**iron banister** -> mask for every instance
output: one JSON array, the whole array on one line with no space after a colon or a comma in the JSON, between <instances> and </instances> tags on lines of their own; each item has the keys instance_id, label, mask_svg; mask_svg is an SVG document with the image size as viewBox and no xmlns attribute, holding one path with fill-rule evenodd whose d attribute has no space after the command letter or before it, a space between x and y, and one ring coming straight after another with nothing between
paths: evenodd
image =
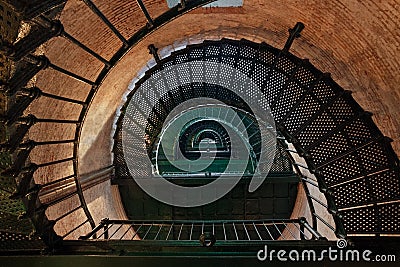
<instances>
[{"instance_id":1,"label":"iron banister","mask_svg":"<svg viewBox=\"0 0 400 267\"><path fill-rule=\"evenodd\" d=\"M278 219L236 220L116 220L105 218L88 234L79 238L82 240L96 240L100 239L109 240L131 240L136 237L135 241L158 241L162 242L171 241L194 241L198 242L202 234L208 233L212 234L217 243L222 241L243 242L251 242L288 240L315 239L317 240L324 239L318 232L310 226L305 218L291 219ZM127 236L127 231L132 231L132 235Z\"/></svg>"}]
</instances>

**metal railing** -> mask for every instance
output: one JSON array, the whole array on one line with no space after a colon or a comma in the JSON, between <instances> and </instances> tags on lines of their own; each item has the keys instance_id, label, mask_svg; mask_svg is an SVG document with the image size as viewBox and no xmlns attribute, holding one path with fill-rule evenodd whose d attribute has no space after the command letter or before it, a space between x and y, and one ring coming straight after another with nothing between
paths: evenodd
<instances>
[{"instance_id":1,"label":"metal railing","mask_svg":"<svg viewBox=\"0 0 400 267\"><path fill-rule=\"evenodd\" d=\"M142 2L138 3L148 20L148 24L141 28L130 39L125 39L122 35L101 11L96 6L91 0L84 0L85 4L104 22L123 43L121 47L109 61L105 59L73 36L66 32L61 22L51 17L46 17L45 12L56 7L62 7L66 0L48 1L35 3L25 9L18 6L13 7L26 21L39 29L31 32L15 44L7 43L1 49L9 59L18 64L19 68L12 77L2 84L0 89L7 97L20 99L11 106L6 114L0 119L9 127L16 127L17 131L9 139L6 143L0 145L0 149L10 154L18 152L12 164L5 170L1 174L17 181L15 198L20 198L28 203L26 216L32 218L37 229L37 234L44 236L48 235L55 223L79 209L83 210L86 218L77 227L70 229L60 237L64 238L86 224L94 228L95 224L84 197L78 159L79 144L83 123L91 103L100 85L109 72L126 52L153 31L174 19L198 7L216 0L193 0L170 9L158 17L153 19L149 17ZM37 56L30 53L49 39L58 36L63 37L104 64L102 71L93 82L73 72L55 65L45 55ZM36 87L30 87L29 81L42 70L48 67L61 75L65 75L92 87L89 93L84 101L77 100L45 92ZM37 97L44 97L74 104L81 110L76 120L57 118L37 118L33 115L25 116L24 112ZM73 139L38 142L24 140L29 128L37 123L70 124L74 135ZM35 146L60 144L71 143L73 152L71 157L37 164L29 162L29 154ZM73 174L45 183L32 186L34 173L40 168L49 167L67 162L72 165ZM80 206L72 209L52 222L48 222L44 211L49 207L75 196L79 198ZM60 238L53 232L45 241L50 245ZM48 195L48 188L57 188L63 193ZM41 199L48 202L41 203ZM37 34L39 30L43 34Z\"/></svg>"},{"instance_id":2,"label":"metal railing","mask_svg":"<svg viewBox=\"0 0 400 267\"><path fill-rule=\"evenodd\" d=\"M117 220L103 219L98 226L85 236L81 236L80 239L85 240L124 240L147 241L192 241L199 242L203 245L213 245L213 243L226 241L243 243L245 242L313 239L318 240L323 238L317 231L310 226L305 218L299 218L297 219L289 219L277 220L273 219L263 220L159 220L155 221L151 220L136 221L134 220Z\"/></svg>"},{"instance_id":3,"label":"metal railing","mask_svg":"<svg viewBox=\"0 0 400 267\"><path fill-rule=\"evenodd\" d=\"M157 18L150 18L142 2L141 7L149 23L128 39L124 38L97 7L89 0L84 0L91 9L121 40L123 44L110 60L105 59L67 33L58 21L54 21L41 15L52 7L51 2L58 4L66 1L43 1L43 9L31 7L32 12L25 14L25 18L52 32L49 36L40 40L26 40L17 45L25 52L13 58L11 49L7 55L12 60L19 64L21 68L1 87L5 94L11 97L18 95L20 102L11 107L2 121L8 126L14 125L18 129L7 143L1 145L1 150L11 154L17 151L14 162L3 174L18 181L16 193L13 197L22 199L28 203L27 214L33 218L36 226L39 230L46 225L38 234L47 235L51 226L50 222L43 223L44 210L49 206L64 200L73 195L78 197L87 218L79 226L88 223L93 227L96 227L84 199L80 178L78 157L79 145L83 123L98 89L109 72L119 61L124 54L149 34L173 19L197 7L214 1L201 0L183 1L180 7L172 8ZM390 140L384 138L370 118L370 114L363 111L347 92L343 92L329 77L319 72L307 62L294 57L288 51L293 40L302 28L300 24L292 31L284 50L278 50L268 46L264 43L258 45L247 41L241 41L240 45L258 46L258 53L268 49L275 52L272 64L266 75L270 76L275 71L281 73L286 72L281 65L286 57L298 63L289 76L288 82L279 93L271 106L277 110L279 106L277 101L285 98L283 94L289 83L300 70L309 68L316 73L316 79L308 84L306 89L293 104L291 109L279 119L280 130L288 141L295 144L296 150L306 158L307 167L293 161L296 171L300 168L309 168L311 173L315 173L317 182L302 174L301 176L313 217L312 227L316 230L318 220L336 232L337 236L342 237L346 235L343 224L343 217L349 217L349 228L361 215L365 208L359 206L361 202L354 204L354 214L350 211L342 211L343 207L336 207L333 193L335 184L326 185L328 169L323 176L324 168L374 144L383 144L385 148L384 154L378 157L388 159L389 163L381 163L380 169L394 170L397 181L399 177L399 160L390 145ZM23 47L34 44L38 45L54 35L60 35L87 52L105 65L94 81L86 79L72 72L55 65L44 56L33 56L31 47ZM25 88L29 82L37 73L47 67L61 74L66 75L92 87L84 102L43 92L36 88ZM356 123L361 118L372 137L365 137L359 132L352 135L363 137L359 144L317 164L310 159L319 157L315 147L331 138ZM40 96L75 104L82 109L77 120L72 120L47 118L23 117L23 112L33 100ZM351 118L346 117L341 123L337 120L337 127L320 135L315 134L317 140L303 146L301 134L314 120L326 112L334 113L333 106L339 98L351 105L355 111ZM305 100L321 85L321 80L334 89L336 97L326 96L327 102L321 105L317 112L291 133L287 128L294 123L289 120ZM36 123L71 124L75 134L73 139L37 142L24 140L25 135L31 126ZM73 156L36 165L27 163L30 151L36 146L60 144L63 143L73 143ZM73 164L73 174L35 187L29 187L33 181L33 173L39 168L47 167L66 162ZM38 203L39 190L46 187L57 187L68 182L74 184L73 190L62 196L57 196L48 203ZM368 181L368 189L372 198L365 203L374 205L374 214L379 214L377 203L381 203L383 207L388 200L399 200L398 192L392 196L380 199L376 203L372 192L378 185ZM331 225L313 210L314 203L321 205L334 217L336 225ZM326 196L327 204L323 203L316 197L307 192L309 186L317 187ZM368 171L364 166L359 176L363 178L376 171L376 167ZM381 218L376 215L375 220L380 222L373 227L378 228L377 233L382 232ZM366 233L369 231L355 227L353 233ZM357 154L356 159L358 165L363 166L363 159ZM344 178L339 182L344 183L354 182L350 179ZM348 144L352 143L350 135L345 133ZM385 213L389 215L396 219L397 214ZM252 71L257 60L253 59ZM328 149L323 149L324 153L329 154ZM71 233L73 229L68 229L67 234ZM68 213L56 220L64 218ZM318 156L312 156L314 152ZM50 237L49 242L53 242Z\"/></svg>"}]
</instances>

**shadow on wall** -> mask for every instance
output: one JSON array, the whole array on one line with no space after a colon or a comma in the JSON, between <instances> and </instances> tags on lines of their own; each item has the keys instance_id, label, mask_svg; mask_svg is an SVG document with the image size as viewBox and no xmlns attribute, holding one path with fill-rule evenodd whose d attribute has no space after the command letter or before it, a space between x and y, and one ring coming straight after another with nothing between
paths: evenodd
<instances>
[{"instance_id":1,"label":"shadow on wall","mask_svg":"<svg viewBox=\"0 0 400 267\"><path fill-rule=\"evenodd\" d=\"M113 125L114 121L114 116L110 116L106 122L100 122L104 125L101 130L97 136L93 136L90 140L94 140L90 143L80 144L80 146L85 146L89 147L86 152L84 156L80 158L79 171L80 175L95 171L112 165L112 150L113 142L110 142L110 137L109 133L112 132ZM104 155L104 151L110 152Z\"/></svg>"}]
</instances>

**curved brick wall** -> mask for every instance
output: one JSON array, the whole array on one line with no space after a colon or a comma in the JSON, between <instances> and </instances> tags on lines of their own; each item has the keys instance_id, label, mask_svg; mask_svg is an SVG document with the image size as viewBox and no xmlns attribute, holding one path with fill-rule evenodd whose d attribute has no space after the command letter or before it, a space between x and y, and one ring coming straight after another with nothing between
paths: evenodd
<instances>
[{"instance_id":1,"label":"curved brick wall","mask_svg":"<svg viewBox=\"0 0 400 267\"><path fill-rule=\"evenodd\" d=\"M332 73L333 78L344 88L352 91L355 98L363 108L374 113L374 120L383 133L395 140L393 144L396 152L400 155L400 127L399 114L400 90L396 90L400 81L398 70L400 66L400 60L395 56L399 49L400 36L396 34L399 18L395 2L391 6L388 1L381 8L370 1L364 1L355 5L351 5L345 1L307 1L303 3L289 1L284 5L279 1L269 1L263 4L258 1L245 1L243 8L207 9L197 10L174 21L157 31L128 53L109 75L100 89L89 112L84 128L81 145L82 158L88 150L96 155L96 161L103 166L112 163L109 159L111 128L106 122L115 116L116 109L122 102L121 98L131 80L137 73L151 58L147 49L148 44L154 43L156 47L162 48L176 44L198 42L204 39L218 39L224 37L239 39L243 37L255 41L264 41L276 47L283 47L287 37L287 29L293 27L296 21L302 21L307 25L300 38L294 42L291 52L301 57L307 58L321 70ZM96 167L91 155L81 162L82 171L91 170ZM98 123L101 119L105 122L103 125ZM93 137L100 141L93 143Z\"/></svg>"},{"instance_id":2,"label":"curved brick wall","mask_svg":"<svg viewBox=\"0 0 400 267\"><path fill-rule=\"evenodd\" d=\"M278 1L245 0L243 8L225 8L199 9L185 15L157 30L131 50L116 66L109 74L99 90L90 108L83 127L80 146L80 173L85 173L111 165L112 129L116 112L123 102L122 97L131 81L152 57L148 54L147 45L152 44L166 51L173 49L181 44L199 42L205 39L219 39L224 37L236 39L244 38L258 42L263 41L277 47L282 48L288 35L287 29L293 27L298 20L306 25L301 37L294 42L291 52L300 57L309 59L320 70L331 73L335 81L345 89L351 90L356 101L366 110L373 112L375 122L384 134L394 139L393 146L398 155L400 154L400 91L397 87L400 83L400 60L398 56L400 48L400 36L398 32L400 21L400 4L395 0L379 2L373 0L359 1L344 1L316 0L298 1L294 0ZM119 40L80 0L69 0L60 18L67 32L85 44L108 60L122 44ZM100 62L85 52L61 38L54 38L44 45L45 53L53 63L93 81L103 66ZM114 1L96 0L95 3L126 38L146 23L144 16L134 1ZM38 75L36 84L44 91L84 101L90 89L90 86L50 70L45 70ZM81 106L74 104L70 104L46 98L39 98L30 106L30 112L39 117L51 117L56 113L58 118L77 119ZM36 124L30 131L30 138L34 140L50 140L62 137L69 139L73 137L70 125ZM38 163L52 160L67 156L72 152L70 145L36 147L31 154L31 160ZM34 174L37 182L50 181L70 174L73 164L61 164L55 169L42 168ZM144 1L150 13L154 17L167 10L166 2L159 0ZM100 201L99 189L84 193L88 199ZM110 210L113 205L111 199L104 199L104 210ZM96 221L106 216L98 211L95 215Z\"/></svg>"}]
</instances>

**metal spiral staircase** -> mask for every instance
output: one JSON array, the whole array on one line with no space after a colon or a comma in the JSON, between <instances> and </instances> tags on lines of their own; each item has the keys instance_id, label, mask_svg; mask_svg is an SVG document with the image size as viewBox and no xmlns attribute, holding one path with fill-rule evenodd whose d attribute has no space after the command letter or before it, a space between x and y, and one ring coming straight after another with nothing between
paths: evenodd
<instances>
[{"instance_id":1,"label":"metal spiral staircase","mask_svg":"<svg viewBox=\"0 0 400 267\"><path fill-rule=\"evenodd\" d=\"M171 229L180 236L179 229L191 237L184 239L191 241L193 231L202 232L198 227L208 227L212 233L219 226L217 238L228 242L227 225L233 239L238 238L233 221L210 222L162 221L121 221L105 220L96 226L82 192L92 184L79 174L78 150L82 127L89 108L99 87L109 71L115 66L124 54L146 36L171 20L194 8L213 1L196 0L185 1L156 18L151 18L142 1L137 1L148 22L127 40L91 0L83 1L109 28L121 42L121 48L108 60L104 58L65 31L61 22L56 19L66 1L55 1L32 1L22 7L16 0L1 5L2 23L2 78L1 90L7 101L3 108L3 117L1 155L0 197L1 207L0 250L7 252L12 246L17 251L25 248L42 250L49 247L53 249L62 248L70 235L82 227L89 226L93 231L83 238L89 242L96 238L106 240L122 236L115 229L125 231L132 240L135 236L128 230L141 228L140 236L165 239ZM297 57L289 52L290 46L304 26L298 23L290 32L289 38L283 49L277 49L265 43L258 44L244 39L240 40L222 39L218 41L208 41L176 51L166 58L160 58L153 46L151 50L158 64L146 73L144 80L163 67L190 61L218 62L231 66L251 78L261 89L268 100L283 147L288 143L294 148L284 148L287 157L295 170L305 192L311 215L309 224L302 219L258 222L238 221L243 239L263 241L279 239L284 229L298 229L299 238L324 240L318 230L325 226L335 233L336 237L357 240L358 236L368 235L378 237L400 234L398 220L400 212L400 170L399 161L390 144L390 138L383 136L371 118L371 113L364 111L352 97L350 91L344 90L326 74L317 69L308 61ZM41 44L57 36L64 38L89 54L105 66L95 80L89 80L69 70L57 66L35 51ZM46 69L50 69L72 78L91 88L85 100L78 100L46 92L35 86L33 80L36 74ZM79 115L75 120L60 118L42 118L26 111L30 104L38 98L50 98L54 100L75 104ZM25 136L35 124L71 125L73 139L44 141L28 140ZM71 144L72 156L38 164L29 160L30 153L35 147L56 145ZM71 175L39 184L32 178L39 168L51 168L63 163L71 164L73 171ZM80 204L58 217L48 220L45 210L70 198L76 198ZM122 155L117 153L122 138L119 134L120 119L117 124L114 152L116 177L129 176ZM85 215L85 219L77 222L61 234L54 231L54 225L79 211ZM197 94L190 86L165 97L170 102L192 98ZM31 25L30 31L15 42L21 20ZM154 115L145 124L157 125L163 120ZM320 209L314 206L322 206L324 212L333 218L333 224L326 221ZM113 249L120 249L127 244L117 243ZM204 95L205 90L201 87L197 95ZM110 246L95 251L108 251ZM173 75L168 78L172 80L179 78ZM185 243L174 243L175 247ZM326 201L321 201L321 193ZM291 231L285 233L290 237Z\"/></svg>"}]
</instances>

